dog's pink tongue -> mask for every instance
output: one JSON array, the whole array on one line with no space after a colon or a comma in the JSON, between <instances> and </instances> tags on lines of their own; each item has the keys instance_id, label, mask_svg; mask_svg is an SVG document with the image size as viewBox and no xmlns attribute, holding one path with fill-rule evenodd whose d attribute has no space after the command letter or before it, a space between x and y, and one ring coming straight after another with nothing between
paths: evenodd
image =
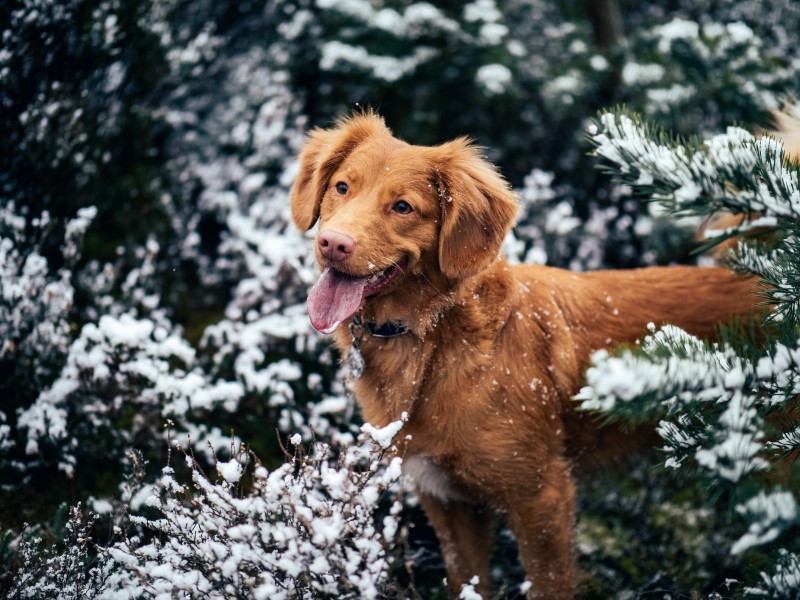
<instances>
[{"instance_id":1,"label":"dog's pink tongue","mask_svg":"<svg viewBox=\"0 0 800 600\"><path fill-rule=\"evenodd\" d=\"M367 278L360 278L349 276L328 267L322 274L320 278L310 291L307 302L309 317L314 328L324 334L332 333L342 321L354 314L361 304L364 290L367 284Z\"/></svg>"}]
</instances>

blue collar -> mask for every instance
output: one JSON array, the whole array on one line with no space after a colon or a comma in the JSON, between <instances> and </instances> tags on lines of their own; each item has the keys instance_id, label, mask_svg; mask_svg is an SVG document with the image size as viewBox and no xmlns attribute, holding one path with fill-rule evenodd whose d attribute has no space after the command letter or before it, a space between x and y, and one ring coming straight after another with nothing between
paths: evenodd
<instances>
[{"instance_id":1,"label":"blue collar","mask_svg":"<svg viewBox=\"0 0 800 600\"><path fill-rule=\"evenodd\" d=\"M389 321L380 325L372 321L363 322L360 316L355 315L351 327L351 333L355 339L360 339L361 335L355 332L359 329L368 331L371 336L379 338L391 338L401 336L409 332L403 321Z\"/></svg>"},{"instance_id":2,"label":"blue collar","mask_svg":"<svg viewBox=\"0 0 800 600\"><path fill-rule=\"evenodd\" d=\"M403 322L399 321L395 322L389 321L381 325L374 322L367 321L364 325L367 330L373 337L382 338L390 338L400 336L409 333Z\"/></svg>"}]
</instances>

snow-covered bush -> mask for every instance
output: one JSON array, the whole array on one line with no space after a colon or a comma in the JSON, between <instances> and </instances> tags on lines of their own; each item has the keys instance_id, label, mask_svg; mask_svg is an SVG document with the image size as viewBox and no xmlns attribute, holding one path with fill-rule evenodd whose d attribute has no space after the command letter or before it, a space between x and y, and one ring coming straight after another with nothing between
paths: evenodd
<instances>
[{"instance_id":1,"label":"snow-covered bush","mask_svg":"<svg viewBox=\"0 0 800 600\"><path fill-rule=\"evenodd\" d=\"M69 269L54 269L40 251L39 245L52 223L47 212L37 218L29 219L18 210L13 201L0 208L0 274L3 284L0 300L0 360L10 364L11 368L26 366L34 374L45 378L48 362L57 364L59 356L66 352L69 341L69 319L74 293ZM70 236L64 243L64 255L75 256L87 223L96 211L91 207L81 211L81 215L69 223ZM26 361L17 360L21 355Z\"/></svg>"},{"instance_id":2,"label":"snow-covered bush","mask_svg":"<svg viewBox=\"0 0 800 600\"><path fill-rule=\"evenodd\" d=\"M93 548L96 542L92 537L97 517L91 512L86 516L79 504L69 510L69 515L64 524L64 538L57 544L48 545L35 527L24 531L19 542L18 559L22 565L15 580L7 591L7 598L37 600L71 598L96 599L100 591L104 589L107 572L95 558Z\"/></svg>"},{"instance_id":3,"label":"snow-covered bush","mask_svg":"<svg viewBox=\"0 0 800 600\"><path fill-rule=\"evenodd\" d=\"M66 223L59 255L55 260L48 260L43 249L51 241L49 234L54 224L48 212L31 219L12 201L0 208L0 325L0 370L3 374L0 388L4 401L0 419L0 468L24 471L17 427L24 426L16 412L29 410L40 390L50 384L67 356L71 339L71 320L75 291L69 266L78 258L86 229L96 213L94 206L79 210L77 216ZM58 414L41 415L40 429L52 431L54 436L63 435L65 424ZM53 266L53 262L67 266L60 268Z\"/></svg>"},{"instance_id":4,"label":"snow-covered bush","mask_svg":"<svg viewBox=\"0 0 800 600\"><path fill-rule=\"evenodd\" d=\"M234 382L218 382L212 385L195 366L195 351L185 340L149 319L138 320L127 314L117 318L105 314L97 324L87 323L69 349L66 363L57 379L42 391L31 406L19 412L17 426L27 432L26 454L35 455L44 441L62 447L59 466L71 475L77 463L75 453L86 445L85 436L111 436L108 458L127 447L138 437L151 438L165 419L174 419L181 431L189 431L198 442L210 441L207 429L192 420L193 414L207 412L218 406L230 412L235 411L243 391L241 384ZM121 420L131 422L130 430L120 425ZM92 444L92 452L97 451L99 444Z\"/></svg>"},{"instance_id":5,"label":"snow-covered bush","mask_svg":"<svg viewBox=\"0 0 800 600\"><path fill-rule=\"evenodd\" d=\"M148 541L138 535L129 535L106 551L121 572L109 585L137 594L153 595L183 593L192 596L200 594L215 598L382 598L393 561L397 559L394 549L398 532L399 500L389 501L389 515L376 520L377 511L389 489L394 488L400 473L400 458L395 458L387 467L381 463L380 453L373 454L369 444L348 447L334 461L329 446L316 443L308 456L297 451L292 459L270 472L244 452L235 453L229 462L217 462L218 483L206 477L187 454L194 491L176 481L174 469L167 466L143 504L159 512L156 518L131 516L131 522L142 531L157 534ZM246 469L252 471L252 481L245 487L242 475ZM114 597L111 588L104 597ZM292 442L301 443L299 434Z\"/></svg>"},{"instance_id":6,"label":"snow-covered bush","mask_svg":"<svg viewBox=\"0 0 800 600\"><path fill-rule=\"evenodd\" d=\"M745 106L751 114L777 107L778 97L796 78L800 64L794 56L781 65L776 63L765 69L772 61L765 55L769 50L759 36L745 23L740 21L726 22L705 21L701 23L677 17L666 23L661 23L643 32L629 49L631 59L624 64L620 76L628 91L623 99L634 104L650 116L667 122L679 132L705 133L709 124L734 122Z\"/></svg>"},{"instance_id":7,"label":"snow-covered bush","mask_svg":"<svg viewBox=\"0 0 800 600\"><path fill-rule=\"evenodd\" d=\"M286 463L270 471L245 447L231 442L230 460L215 462L216 476L208 476L192 456L176 444L174 454L184 453L192 485L181 484L173 466L165 466L155 484L144 484L141 454L131 454L132 477L124 484L122 498L115 511L111 544L101 546L92 537L92 524L100 518L90 511L86 518L79 507L73 508L65 527L67 536L58 546L47 549L33 531L25 532L19 555L24 562L9 593L13 598L129 598L173 596L258 599L303 598L381 598L393 584L388 578L399 557L399 513L402 507L398 484L401 458L383 462L383 453L402 426L400 420L384 429L369 428L356 443L337 452L325 444L316 442L306 455L299 434L288 439L295 451Z\"/></svg>"},{"instance_id":8,"label":"snow-covered bush","mask_svg":"<svg viewBox=\"0 0 800 600\"><path fill-rule=\"evenodd\" d=\"M582 215L578 208L577 190L569 185L553 186L554 174L535 169L524 179L524 186L518 192L521 208L515 230L510 234L514 241L506 250L514 261L563 267L578 271L592 270L605 267L609 264L624 264L650 265L664 259L665 248L674 248L686 243L687 228L639 211L638 204L625 186L613 186L608 191L608 202L590 201L586 207L589 216Z\"/></svg>"}]
</instances>

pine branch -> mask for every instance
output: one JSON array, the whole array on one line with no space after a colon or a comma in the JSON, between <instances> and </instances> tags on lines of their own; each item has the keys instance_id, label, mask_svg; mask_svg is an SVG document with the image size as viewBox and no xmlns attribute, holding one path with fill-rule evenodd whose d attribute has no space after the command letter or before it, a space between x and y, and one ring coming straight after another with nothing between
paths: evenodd
<instances>
[{"instance_id":1,"label":"pine branch","mask_svg":"<svg viewBox=\"0 0 800 600\"><path fill-rule=\"evenodd\" d=\"M769 469L769 464L760 456L764 448L764 415L781 408L800 393L800 344L792 347L774 341L760 354L751 347L750 357L730 342L710 345L676 327L668 325L648 336L638 350L625 349L615 356L603 351L596 353L586 375L587 384L575 398L582 402L581 409L599 411L609 420L619 420L636 423L662 418L658 428L668 454L666 466L672 468L684 466L690 457L713 477L735 483L751 473Z\"/></svg>"},{"instance_id":2,"label":"pine branch","mask_svg":"<svg viewBox=\"0 0 800 600\"><path fill-rule=\"evenodd\" d=\"M582 401L582 410L614 411L615 416L642 421L663 413L666 403L675 409L680 402L693 403L704 401L716 402L725 391L734 388L739 389L753 375L751 366L728 347L715 348L676 327L668 325L646 337L642 347L635 351L628 349L615 356L602 351L595 354L586 375L587 384L575 398Z\"/></svg>"},{"instance_id":3,"label":"pine branch","mask_svg":"<svg viewBox=\"0 0 800 600\"><path fill-rule=\"evenodd\" d=\"M779 559L775 565L772 573L761 572L762 585L758 587L745 588L745 594L761 598L778 599L797 599L798 582L800 582L800 556L781 548L779 552Z\"/></svg>"},{"instance_id":4,"label":"pine branch","mask_svg":"<svg viewBox=\"0 0 800 600\"><path fill-rule=\"evenodd\" d=\"M800 450L800 425L794 429L783 433L779 438L768 443L767 448L782 456L788 456Z\"/></svg>"},{"instance_id":5,"label":"pine branch","mask_svg":"<svg viewBox=\"0 0 800 600\"><path fill-rule=\"evenodd\" d=\"M796 524L800 518L800 514L795 497L792 493L780 490L774 490L768 494L762 491L737 507L737 512L747 516L750 523L749 529L731 548L732 554L740 554L750 548L773 541Z\"/></svg>"},{"instance_id":6,"label":"pine branch","mask_svg":"<svg viewBox=\"0 0 800 600\"><path fill-rule=\"evenodd\" d=\"M737 214L758 214L762 217L800 218L800 189L796 162L787 162L782 144L766 135L758 139L744 129L729 126L726 132L704 141L693 139L684 142L645 122L638 116L619 109L613 113L604 113L587 129L589 141L595 146L594 155L606 160L606 169L643 196L660 203L675 216L706 215L724 209Z\"/></svg>"},{"instance_id":7,"label":"pine branch","mask_svg":"<svg viewBox=\"0 0 800 600\"><path fill-rule=\"evenodd\" d=\"M767 303L772 305L772 310L766 315L766 323L777 328L786 339L794 339L800 324L800 226L795 222L785 224L787 230L777 245L739 243L737 249L730 257L730 266L739 272L757 275L760 279L761 294Z\"/></svg>"}]
</instances>

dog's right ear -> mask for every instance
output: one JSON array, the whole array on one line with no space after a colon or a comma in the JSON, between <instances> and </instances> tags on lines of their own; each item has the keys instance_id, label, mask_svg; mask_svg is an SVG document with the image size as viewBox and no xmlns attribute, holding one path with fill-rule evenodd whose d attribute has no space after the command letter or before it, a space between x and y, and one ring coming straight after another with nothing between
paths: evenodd
<instances>
[{"instance_id":1,"label":"dog's right ear","mask_svg":"<svg viewBox=\"0 0 800 600\"><path fill-rule=\"evenodd\" d=\"M306 231L314 225L319 217L322 198L330 183L330 178L357 146L371 136L381 133L391 135L382 118L371 111L367 111L339 121L334 129L316 129L310 132L305 145L299 157L299 172L291 191L291 210L294 223L299 230Z\"/></svg>"},{"instance_id":2,"label":"dog's right ear","mask_svg":"<svg viewBox=\"0 0 800 600\"><path fill-rule=\"evenodd\" d=\"M494 166L485 159L477 148L464 138L459 139L431 148L436 166L436 184L439 189L442 223L439 236L439 266L444 275L452 279L462 279L476 274L498 259L504 238L514 222L518 206L516 196Z\"/></svg>"}]
</instances>

